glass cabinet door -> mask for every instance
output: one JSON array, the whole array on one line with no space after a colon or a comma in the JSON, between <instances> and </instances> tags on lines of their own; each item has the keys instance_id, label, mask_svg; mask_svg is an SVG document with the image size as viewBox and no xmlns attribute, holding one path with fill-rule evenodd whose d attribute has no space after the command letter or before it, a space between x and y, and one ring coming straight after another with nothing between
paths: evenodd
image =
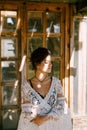
<instances>
[{"instance_id":1,"label":"glass cabinet door","mask_svg":"<svg viewBox=\"0 0 87 130\"><path fill-rule=\"evenodd\" d=\"M22 6L20 3L15 5L11 4L2 4L3 6L0 5L0 57L0 74L1 72L0 81L0 93L1 99L0 106L1 110L0 115L0 121L2 129L3 130L17 130L17 127L21 109L21 81L22 83L25 78L30 78L34 76L34 71L31 64L30 60L30 56L33 50L34 51L36 48L41 47L45 47L49 49L51 51L52 55L52 61L53 65L52 70L52 74L53 76L57 76L59 79L63 79L64 75L64 67L65 63L64 58L64 46L65 23L62 21L65 21L65 17L63 13L66 7L62 8L60 5L52 4L49 5L45 3L43 6L41 2L40 7L36 5L39 3L34 4L26 2L25 3L24 5L22 2ZM23 56L26 56L26 59L24 63L23 70L24 71L20 71L20 67L22 62ZM1 8L4 7L3 9Z\"/></svg>"},{"instance_id":2,"label":"glass cabinet door","mask_svg":"<svg viewBox=\"0 0 87 130\"><path fill-rule=\"evenodd\" d=\"M27 34L28 38L27 36L27 49L28 47L27 52L28 58L29 60L31 52L35 50L36 48L40 47L44 47L48 48L51 52L52 54L53 64L53 68L52 72L54 76L56 76L61 79L61 73L62 67L61 67L64 62L62 62L62 58L65 56L62 53L62 48L64 45L63 41L64 37L64 31L63 27L60 26L63 26L61 22L63 18L62 12L61 8L59 11L54 11L56 12L51 11L47 12L45 11L39 12L41 11L32 11L34 12L28 11L27 17L28 15L27 22L27 28L28 26ZM28 60L27 63L27 67L29 71L27 71L27 77L29 78L33 77L34 73L32 69L30 61Z\"/></svg>"},{"instance_id":3,"label":"glass cabinet door","mask_svg":"<svg viewBox=\"0 0 87 130\"><path fill-rule=\"evenodd\" d=\"M0 105L2 109L1 108L2 118L1 120L2 124L2 130L16 130L17 126L17 124L19 116L19 82L19 70L18 72L19 65L19 61L18 63L19 57L18 53L19 47L18 42L19 36L17 28L18 20L18 13L17 11L1 10L0 13L0 24L1 22L0 29L0 36L1 34L0 41L0 60L1 58L0 66L0 70L1 74L0 81L1 102Z\"/></svg>"}]
</instances>

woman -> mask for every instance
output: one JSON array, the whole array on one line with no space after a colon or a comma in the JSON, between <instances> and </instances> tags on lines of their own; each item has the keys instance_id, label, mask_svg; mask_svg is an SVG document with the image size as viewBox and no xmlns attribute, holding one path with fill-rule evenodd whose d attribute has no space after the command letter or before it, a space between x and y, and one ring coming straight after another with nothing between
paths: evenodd
<instances>
[{"instance_id":1,"label":"woman","mask_svg":"<svg viewBox=\"0 0 87 130\"><path fill-rule=\"evenodd\" d=\"M37 49L31 54L31 62L35 71L35 76L32 78L24 82L22 86L22 109L20 117L18 126L18 130L72 130L71 119L69 114L69 110L66 111L65 103L65 99L63 93L61 84L58 78L49 76L49 73L51 73L52 65L51 53L50 52L48 49L42 47L41 49L41 47Z\"/></svg>"}]
</instances>

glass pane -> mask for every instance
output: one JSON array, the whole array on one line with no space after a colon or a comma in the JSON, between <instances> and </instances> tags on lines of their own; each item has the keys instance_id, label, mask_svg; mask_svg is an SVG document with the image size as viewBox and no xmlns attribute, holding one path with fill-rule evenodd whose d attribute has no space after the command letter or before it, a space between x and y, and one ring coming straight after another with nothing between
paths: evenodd
<instances>
[{"instance_id":1,"label":"glass pane","mask_svg":"<svg viewBox=\"0 0 87 130\"><path fill-rule=\"evenodd\" d=\"M61 67L60 62L56 61L53 61L53 65L52 74L60 79L60 69L61 71L60 65Z\"/></svg>"},{"instance_id":2,"label":"glass pane","mask_svg":"<svg viewBox=\"0 0 87 130\"><path fill-rule=\"evenodd\" d=\"M48 12L50 13L46 13L47 24L46 31L48 33L60 33L61 30L60 29L61 17L61 13L56 12L58 13L54 12Z\"/></svg>"},{"instance_id":3,"label":"glass pane","mask_svg":"<svg viewBox=\"0 0 87 130\"><path fill-rule=\"evenodd\" d=\"M14 110L8 109L10 110L3 110L2 113L2 125L3 129L1 130L14 130L15 129L16 130L17 129L17 125L19 117L18 110Z\"/></svg>"},{"instance_id":4,"label":"glass pane","mask_svg":"<svg viewBox=\"0 0 87 130\"><path fill-rule=\"evenodd\" d=\"M12 57L16 57L16 52L17 52L16 48L16 44L17 40L16 38L9 37L11 38L6 37L2 37L1 40L1 57L9 57L7 58Z\"/></svg>"},{"instance_id":5,"label":"glass pane","mask_svg":"<svg viewBox=\"0 0 87 130\"><path fill-rule=\"evenodd\" d=\"M7 86L3 86L2 89L2 105L16 105L17 103L17 96L18 98L17 93L17 88L16 81L13 86L11 85Z\"/></svg>"},{"instance_id":6,"label":"glass pane","mask_svg":"<svg viewBox=\"0 0 87 130\"><path fill-rule=\"evenodd\" d=\"M32 51L34 51L36 48L44 46L43 45L43 38L41 37L31 37L33 38L28 38L28 54L30 55Z\"/></svg>"},{"instance_id":7,"label":"glass pane","mask_svg":"<svg viewBox=\"0 0 87 130\"><path fill-rule=\"evenodd\" d=\"M17 74L16 65L14 61L4 61L1 63L2 73L2 80L5 81L9 80L10 81L15 80L17 78Z\"/></svg>"},{"instance_id":8,"label":"glass pane","mask_svg":"<svg viewBox=\"0 0 87 130\"><path fill-rule=\"evenodd\" d=\"M38 32L42 32L43 30L43 23L42 16L42 12L28 12L28 32L33 32L31 33Z\"/></svg>"},{"instance_id":9,"label":"glass pane","mask_svg":"<svg viewBox=\"0 0 87 130\"><path fill-rule=\"evenodd\" d=\"M1 31L4 32L12 32L16 30L17 20L17 12L15 11L1 11Z\"/></svg>"},{"instance_id":10,"label":"glass pane","mask_svg":"<svg viewBox=\"0 0 87 130\"><path fill-rule=\"evenodd\" d=\"M31 78L35 75L35 73L32 66L30 62L29 63L29 67L28 71L29 69L28 76L29 80Z\"/></svg>"},{"instance_id":11,"label":"glass pane","mask_svg":"<svg viewBox=\"0 0 87 130\"><path fill-rule=\"evenodd\" d=\"M28 77L29 79L35 76L35 73L31 63L29 61L29 67L28 71L29 69L28 73Z\"/></svg>"},{"instance_id":12,"label":"glass pane","mask_svg":"<svg viewBox=\"0 0 87 130\"><path fill-rule=\"evenodd\" d=\"M56 37L48 37L46 43L47 41L47 48L51 51L52 55L57 56L61 56L61 39Z\"/></svg>"},{"instance_id":13,"label":"glass pane","mask_svg":"<svg viewBox=\"0 0 87 130\"><path fill-rule=\"evenodd\" d=\"M74 42L75 50L78 51L79 47L79 33L80 23L82 20L83 19L76 18L74 21L75 25L74 23L74 32L75 30L74 37Z\"/></svg>"}]
</instances>

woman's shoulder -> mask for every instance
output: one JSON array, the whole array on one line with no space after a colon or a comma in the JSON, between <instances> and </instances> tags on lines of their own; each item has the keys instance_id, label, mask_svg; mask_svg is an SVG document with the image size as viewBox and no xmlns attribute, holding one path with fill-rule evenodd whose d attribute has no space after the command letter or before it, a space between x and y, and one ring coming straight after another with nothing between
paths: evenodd
<instances>
[{"instance_id":1,"label":"woman's shoulder","mask_svg":"<svg viewBox=\"0 0 87 130\"><path fill-rule=\"evenodd\" d=\"M60 82L60 79L57 77L53 76L52 79L55 81Z\"/></svg>"},{"instance_id":2,"label":"woman's shoulder","mask_svg":"<svg viewBox=\"0 0 87 130\"><path fill-rule=\"evenodd\" d=\"M22 88L30 87L28 86L30 85L29 80L25 79L27 80L22 81Z\"/></svg>"},{"instance_id":3,"label":"woman's shoulder","mask_svg":"<svg viewBox=\"0 0 87 130\"><path fill-rule=\"evenodd\" d=\"M60 79L54 76L53 78L54 82L54 86L58 92L59 93L63 93L61 81Z\"/></svg>"},{"instance_id":4,"label":"woman's shoulder","mask_svg":"<svg viewBox=\"0 0 87 130\"><path fill-rule=\"evenodd\" d=\"M23 82L23 84L30 84L31 80L29 77L27 80L26 78Z\"/></svg>"},{"instance_id":5,"label":"woman's shoulder","mask_svg":"<svg viewBox=\"0 0 87 130\"><path fill-rule=\"evenodd\" d=\"M60 79L54 76L52 78L53 80L53 84L54 82L56 86L61 87L62 86L61 81Z\"/></svg>"}]
</instances>

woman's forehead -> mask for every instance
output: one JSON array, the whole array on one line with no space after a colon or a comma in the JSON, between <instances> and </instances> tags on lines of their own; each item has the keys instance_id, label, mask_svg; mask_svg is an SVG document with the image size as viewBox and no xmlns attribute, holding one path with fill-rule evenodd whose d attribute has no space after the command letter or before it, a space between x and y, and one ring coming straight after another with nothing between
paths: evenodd
<instances>
[{"instance_id":1,"label":"woman's forehead","mask_svg":"<svg viewBox=\"0 0 87 130\"><path fill-rule=\"evenodd\" d=\"M51 59L51 55L48 55L45 59L46 61L50 61Z\"/></svg>"}]
</instances>

